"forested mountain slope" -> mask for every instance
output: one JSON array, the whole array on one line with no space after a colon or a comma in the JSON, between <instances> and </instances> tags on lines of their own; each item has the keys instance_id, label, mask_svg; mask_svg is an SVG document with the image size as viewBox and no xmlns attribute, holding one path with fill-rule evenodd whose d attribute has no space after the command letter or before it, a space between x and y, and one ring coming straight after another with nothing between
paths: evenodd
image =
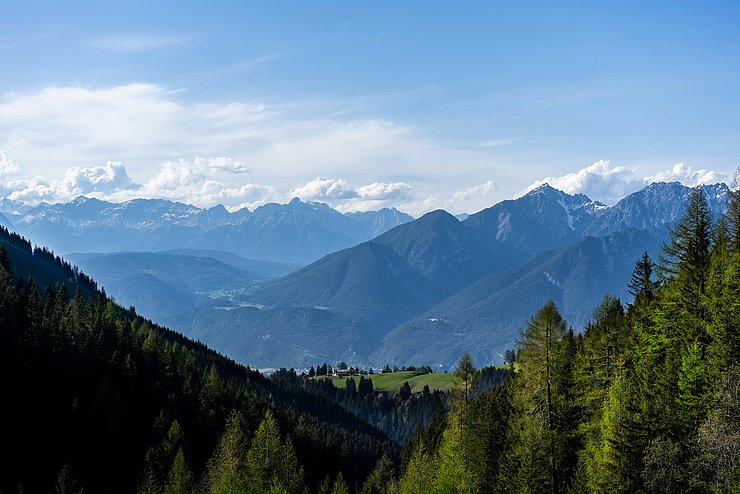
<instances>
[{"instance_id":1,"label":"forested mountain slope","mask_svg":"<svg viewBox=\"0 0 740 494\"><path fill-rule=\"evenodd\" d=\"M0 228L0 368L3 402L0 408L0 440L5 466L0 472L0 490L11 492L76 492L79 485L87 492L154 492L177 487L179 492L190 492L199 486L206 492L239 492L249 483L258 493L280 486L282 492L300 493L307 484L314 491L325 478L333 479L340 471L348 482L362 481L382 454L397 458L397 448L383 433L318 396L282 386L187 338L147 321L107 299L87 277L44 251L33 251L25 240ZM261 451L266 448L273 455L266 465ZM40 273L39 282L27 281L32 273Z\"/></svg>"},{"instance_id":2,"label":"forested mountain slope","mask_svg":"<svg viewBox=\"0 0 740 494\"><path fill-rule=\"evenodd\" d=\"M446 369L451 368L463 352L468 351L482 365L502 362L506 350L513 348L514 338L522 327L522 323L547 300L554 300L567 320L576 328L583 328L590 319L593 309L607 293L627 299L627 285L630 270L635 261L645 250L657 256L662 238L657 232L629 230L603 237L584 237L564 247L538 255L512 271L490 275L464 289L422 314L396 327L386 335L381 346L372 357L377 361L399 362L406 365L412 362L424 362Z\"/></svg>"}]
</instances>

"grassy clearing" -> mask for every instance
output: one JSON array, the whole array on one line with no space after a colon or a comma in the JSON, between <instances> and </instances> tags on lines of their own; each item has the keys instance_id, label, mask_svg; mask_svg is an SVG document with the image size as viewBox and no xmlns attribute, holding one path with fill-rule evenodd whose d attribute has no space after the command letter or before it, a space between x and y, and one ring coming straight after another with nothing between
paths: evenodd
<instances>
[{"instance_id":1,"label":"grassy clearing","mask_svg":"<svg viewBox=\"0 0 740 494\"><path fill-rule=\"evenodd\" d=\"M408 381L413 393L421 393L426 384L432 391L436 390L445 391L449 390L453 384L453 374L447 373L441 373L423 374L413 371L402 371L390 373L367 375L363 377L372 379L374 389L391 393L397 393L404 382ZM347 378L332 377L331 380L336 387L345 387ZM359 382L359 376L354 376L355 382Z\"/></svg>"}]
</instances>

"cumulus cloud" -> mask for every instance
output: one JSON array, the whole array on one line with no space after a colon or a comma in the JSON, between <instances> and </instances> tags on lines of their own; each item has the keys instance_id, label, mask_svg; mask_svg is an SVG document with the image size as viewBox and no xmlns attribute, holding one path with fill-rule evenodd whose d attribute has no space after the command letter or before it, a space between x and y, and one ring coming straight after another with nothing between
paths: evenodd
<instances>
[{"instance_id":1,"label":"cumulus cloud","mask_svg":"<svg viewBox=\"0 0 740 494\"><path fill-rule=\"evenodd\" d=\"M306 200L326 202L342 211L362 211L384 207L387 201L402 199L409 196L411 192L411 185L406 182L393 182L389 183L377 182L353 188L344 179L331 179L319 177L303 185L291 189L291 196Z\"/></svg>"},{"instance_id":2,"label":"cumulus cloud","mask_svg":"<svg viewBox=\"0 0 740 494\"><path fill-rule=\"evenodd\" d=\"M262 204L275 195L274 187L251 183L233 185L218 179L219 173L224 171L234 174L248 173L248 168L242 163L229 157L211 157L205 158L197 157L191 161L181 158L176 161L167 161L162 164L157 174L144 184L138 193L142 197L163 198L185 202L206 208L215 204L222 204L230 208L249 207Z\"/></svg>"},{"instance_id":3,"label":"cumulus cloud","mask_svg":"<svg viewBox=\"0 0 740 494\"><path fill-rule=\"evenodd\" d=\"M378 201L383 201L397 198L405 195L409 193L411 189L411 185L406 182L402 182L386 183L376 182L371 184L359 187L357 190L357 196L363 200Z\"/></svg>"},{"instance_id":4,"label":"cumulus cloud","mask_svg":"<svg viewBox=\"0 0 740 494\"><path fill-rule=\"evenodd\" d=\"M107 192L114 192L120 190L140 189L140 185L133 182L128 175L124 166L119 162L113 162L109 161L103 166L99 166L88 168L75 167L68 170L62 182L66 188L74 193Z\"/></svg>"},{"instance_id":5,"label":"cumulus cloud","mask_svg":"<svg viewBox=\"0 0 740 494\"><path fill-rule=\"evenodd\" d=\"M15 174L19 171L19 167L10 156L8 152L4 150L0 150L0 179L2 179Z\"/></svg>"},{"instance_id":6,"label":"cumulus cloud","mask_svg":"<svg viewBox=\"0 0 740 494\"><path fill-rule=\"evenodd\" d=\"M555 188L570 194L582 193L596 200L611 204L653 182L665 182L678 181L687 186L691 186L721 182L727 179L727 175L715 171L702 169L696 170L680 162L669 169L650 176L644 177L638 176L638 168L629 168L622 166L612 166L608 160L600 160L576 172L557 177L547 177L533 183L516 196L520 196L546 183Z\"/></svg>"},{"instance_id":7,"label":"cumulus cloud","mask_svg":"<svg viewBox=\"0 0 740 494\"><path fill-rule=\"evenodd\" d=\"M243 173L247 171L243 164L230 158L217 157L213 158L196 158L191 161L181 159L162 163L157 174L144 184L134 182L129 176L124 165L119 162L108 162L103 166L85 168L75 167L68 169L63 178L58 180L37 176L28 180L20 180L9 182L5 191L9 198L31 204L43 202L65 202L80 195L115 201L122 201L134 198L166 198L205 207L220 203L230 208L251 207L263 204L277 195L275 189L270 186L249 183L236 185L227 184L213 178L218 173L224 170L234 173Z\"/></svg>"},{"instance_id":8,"label":"cumulus cloud","mask_svg":"<svg viewBox=\"0 0 740 494\"><path fill-rule=\"evenodd\" d=\"M609 203L614 203L626 195L644 186L644 179L636 177L636 169L619 166L612 166L608 160L600 160L576 172L557 177L547 177L528 186L520 195L524 194L546 183L555 188L571 194L584 194L594 199Z\"/></svg>"},{"instance_id":9,"label":"cumulus cloud","mask_svg":"<svg viewBox=\"0 0 740 494\"><path fill-rule=\"evenodd\" d=\"M318 201L330 199L347 199L357 197L357 192L349 187L345 181L340 179L330 179L319 177L303 185L296 187L291 190L291 196L299 198L303 200Z\"/></svg>"},{"instance_id":10,"label":"cumulus cloud","mask_svg":"<svg viewBox=\"0 0 740 494\"><path fill-rule=\"evenodd\" d=\"M495 191L497 191L499 187L498 182L491 180L487 181L487 182L473 186L461 191L456 191L452 196L450 202L456 203L466 201L474 197L488 195Z\"/></svg>"},{"instance_id":11,"label":"cumulus cloud","mask_svg":"<svg viewBox=\"0 0 740 494\"><path fill-rule=\"evenodd\" d=\"M10 182L7 187L11 199L33 204L44 201L48 202L65 201L80 195L105 196L121 191L132 191L141 189L141 185L134 183L128 175L124 166L119 162L108 161L105 165L86 168L76 167L70 168L61 180L55 180L38 176L28 180L21 180Z\"/></svg>"},{"instance_id":12,"label":"cumulus cloud","mask_svg":"<svg viewBox=\"0 0 740 494\"><path fill-rule=\"evenodd\" d=\"M658 173L650 177L646 177L646 182L670 182L677 181L688 186L693 186L717 183L728 180L727 175L716 171L703 169L693 170L691 166L687 166L683 163L678 163L669 169Z\"/></svg>"}]
</instances>

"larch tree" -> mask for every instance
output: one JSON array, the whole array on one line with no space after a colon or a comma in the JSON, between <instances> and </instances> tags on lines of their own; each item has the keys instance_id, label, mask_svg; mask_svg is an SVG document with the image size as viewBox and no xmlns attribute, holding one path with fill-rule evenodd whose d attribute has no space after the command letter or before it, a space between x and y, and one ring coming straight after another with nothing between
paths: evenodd
<instances>
[{"instance_id":1,"label":"larch tree","mask_svg":"<svg viewBox=\"0 0 740 494\"><path fill-rule=\"evenodd\" d=\"M568 391L572 377L565 361L571 359L571 341L567 338L566 325L553 301L549 301L528 323L519 347L519 368L514 403L518 410L520 422L517 426L518 434L514 448L519 464L519 480L528 492L561 492L568 479L560 478L561 471L569 471L564 462L570 455L566 450L565 439L568 433L563 427L568 423L565 411Z\"/></svg>"},{"instance_id":2,"label":"larch tree","mask_svg":"<svg viewBox=\"0 0 740 494\"><path fill-rule=\"evenodd\" d=\"M164 489L164 494L188 494L194 491L195 484L193 475L186 461L182 448L179 448L173 461L172 466L168 474L167 482Z\"/></svg>"},{"instance_id":3,"label":"larch tree","mask_svg":"<svg viewBox=\"0 0 740 494\"><path fill-rule=\"evenodd\" d=\"M278 486L290 494L297 494L303 492L303 470L298 464L295 451L289 439L283 443L280 438L280 431L276 420L272 413L268 410L256 432L246 457L247 478L251 489L255 492L269 492L272 487Z\"/></svg>"},{"instance_id":4,"label":"larch tree","mask_svg":"<svg viewBox=\"0 0 740 494\"><path fill-rule=\"evenodd\" d=\"M248 444L244 429L242 416L234 410L229 416L226 422L225 430L220 438L214 454L209 462L205 480L206 484L203 490L211 494L225 494L247 490L246 463L246 455Z\"/></svg>"},{"instance_id":5,"label":"larch tree","mask_svg":"<svg viewBox=\"0 0 740 494\"><path fill-rule=\"evenodd\" d=\"M459 361L454 371L456 377L459 379L462 386L462 396L460 408L460 415L459 420L460 434L462 434L466 415L470 389L475 368L472 357L469 352L464 352Z\"/></svg>"}]
</instances>

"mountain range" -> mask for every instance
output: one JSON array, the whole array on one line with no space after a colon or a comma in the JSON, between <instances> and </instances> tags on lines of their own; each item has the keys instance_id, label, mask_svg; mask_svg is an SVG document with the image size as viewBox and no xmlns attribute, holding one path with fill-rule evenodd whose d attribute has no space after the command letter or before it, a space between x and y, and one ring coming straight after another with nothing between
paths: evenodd
<instances>
[{"instance_id":1,"label":"mountain range","mask_svg":"<svg viewBox=\"0 0 740 494\"><path fill-rule=\"evenodd\" d=\"M691 189L675 182L650 186L609 207L581 195L569 195L545 185L511 201L505 201L461 221L442 211L432 212L355 247L332 254L285 277L263 283L238 300L250 306L229 311L229 324L220 325L212 314L206 324L193 324L194 337L225 343L224 351L248 362L262 355L281 355L280 365L307 365L323 358L333 361L342 358L362 365L405 364L433 364L442 370L452 367L464 351L470 351L479 364L499 363L530 316L549 300L554 300L573 328L581 330L594 308L607 293L629 302L627 284L636 260L647 250L655 259L671 225L683 215ZM719 215L729 194L724 183L703 187L713 212Z\"/></svg>"},{"instance_id":2,"label":"mountain range","mask_svg":"<svg viewBox=\"0 0 740 494\"><path fill-rule=\"evenodd\" d=\"M370 213L342 214L322 204L297 201L231 213L218 207L205 210L166 201L132 201L118 205L80 198L69 204L14 210L6 201L0 209L21 232L38 241L30 232L53 236L55 231L71 246L88 239L102 243L86 245L85 252L104 245L103 253L74 255L69 258L101 283L122 305L135 305L139 312L199 340L240 361L258 367L300 367L342 360L364 366L432 364L443 370L450 368L464 351L470 351L479 365L498 363L532 313L552 299L575 330L581 328L606 293L629 300L626 286L636 259L647 250L655 259L671 225L683 215L690 189L677 183L654 183L608 207L581 194L571 195L544 185L516 199L504 201L472 215L455 217L444 211L433 211L415 220L393 209ZM721 213L730 192L725 184L702 186L713 213ZM129 251L156 247L167 252L104 253L115 249L118 234ZM309 261L324 249L332 252L302 268L299 264Z\"/></svg>"},{"instance_id":3,"label":"mountain range","mask_svg":"<svg viewBox=\"0 0 740 494\"><path fill-rule=\"evenodd\" d=\"M165 200L137 199L121 203L113 203L81 196L68 203L42 204L33 207L7 199L0 201L0 224L9 227L38 244L62 253L84 252L159 251L184 248L226 251L246 258L283 263L308 264L330 253L370 239L400 224L411 221L412 217L395 209L343 214L324 204L293 199L287 204L267 204L250 211L245 208L231 213L220 205L207 209Z\"/></svg>"}]
</instances>

